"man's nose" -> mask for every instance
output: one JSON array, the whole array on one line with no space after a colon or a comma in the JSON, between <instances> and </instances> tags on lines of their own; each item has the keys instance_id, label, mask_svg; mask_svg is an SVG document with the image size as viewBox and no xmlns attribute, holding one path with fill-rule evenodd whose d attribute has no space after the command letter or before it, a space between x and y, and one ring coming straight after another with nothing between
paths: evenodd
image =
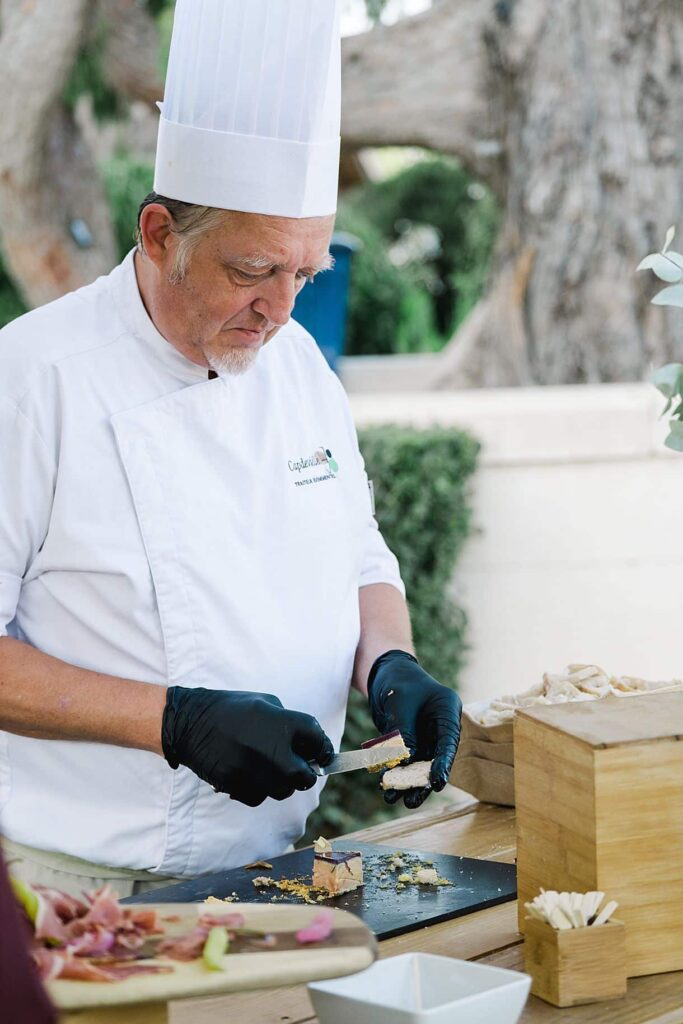
<instances>
[{"instance_id":1,"label":"man's nose","mask_svg":"<svg viewBox=\"0 0 683 1024\"><path fill-rule=\"evenodd\" d=\"M280 272L276 272L268 280L266 285L252 304L252 308L277 326L282 326L289 320L298 290L296 286L297 279L294 275Z\"/></svg>"}]
</instances>

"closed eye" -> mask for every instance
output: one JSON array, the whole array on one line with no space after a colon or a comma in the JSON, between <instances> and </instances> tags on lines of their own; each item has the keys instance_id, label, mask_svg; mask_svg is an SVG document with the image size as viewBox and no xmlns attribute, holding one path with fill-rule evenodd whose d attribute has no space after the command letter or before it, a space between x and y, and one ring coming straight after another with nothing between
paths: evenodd
<instances>
[{"instance_id":1,"label":"closed eye","mask_svg":"<svg viewBox=\"0 0 683 1024\"><path fill-rule=\"evenodd\" d=\"M266 267L265 269L254 272L235 265L225 264L226 269L235 275L239 280L250 284L265 280L275 272L283 268L275 266ZM296 279L301 282L308 283L312 282L320 270L329 269L326 267L319 268L303 268L296 272Z\"/></svg>"},{"instance_id":2,"label":"closed eye","mask_svg":"<svg viewBox=\"0 0 683 1024\"><path fill-rule=\"evenodd\" d=\"M241 280L248 282L256 282L267 279L273 272L274 268L263 273L251 273L235 267L235 271ZM297 279L308 283L312 282L316 275L316 271L305 270L301 270L296 273Z\"/></svg>"},{"instance_id":3,"label":"closed eye","mask_svg":"<svg viewBox=\"0 0 683 1024\"><path fill-rule=\"evenodd\" d=\"M250 282L254 282L267 278L273 271L269 270L264 273L250 273L238 268L234 268L237 275L242 279Z\"/></svg>"}]
</instances>

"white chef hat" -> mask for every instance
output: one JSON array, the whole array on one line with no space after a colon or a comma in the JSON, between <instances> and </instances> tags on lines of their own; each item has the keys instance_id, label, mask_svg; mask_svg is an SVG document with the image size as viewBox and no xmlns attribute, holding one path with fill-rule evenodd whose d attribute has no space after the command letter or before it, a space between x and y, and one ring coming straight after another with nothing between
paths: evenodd
<instances>
[{"instance_id":1,"label":"white chef hat","mask_svg":"<svg viewBox=\"0 0 683 1024\"><path fill-rule=\"evenodd\" d=\"M300 218L331 214L336 211L340 133L340 65L339 0L177 0L157 148L154 189L160 195L194 204L255 213Z\"/></svg>"}]
</instances>

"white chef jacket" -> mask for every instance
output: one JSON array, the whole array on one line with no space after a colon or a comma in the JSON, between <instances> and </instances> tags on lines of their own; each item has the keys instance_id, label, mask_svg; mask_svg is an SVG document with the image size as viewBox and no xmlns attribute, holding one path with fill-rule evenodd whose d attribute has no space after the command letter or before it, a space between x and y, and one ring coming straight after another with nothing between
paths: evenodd
<instances>
[{"instance_id":1,"label":"white chef jacket","mask_svg":"<svg viewBox=\"0 0 683 1024\"><path fill-rule=\"evenodd\" d=\"M314 714L338 748L359 632L358 587L384 581L404 592L397 565L372 517L366 477L344 391L305 330L292 320L264 348L247 374L208 380L207 370L190 362L161 336L144 310L131 253L110 275L16 320L0 332L0 630L64 661L92 670L151 683L274 693L286 707ZM162 758L149 752L92 743L38 740L0 732L0 822L9 840L111 866L190 876L277 854L301 835L307 817L318 803L322 783L281 803L270 799L254 810L215 792L186 768L171 770Z\"/></svg>"}]
</instances>

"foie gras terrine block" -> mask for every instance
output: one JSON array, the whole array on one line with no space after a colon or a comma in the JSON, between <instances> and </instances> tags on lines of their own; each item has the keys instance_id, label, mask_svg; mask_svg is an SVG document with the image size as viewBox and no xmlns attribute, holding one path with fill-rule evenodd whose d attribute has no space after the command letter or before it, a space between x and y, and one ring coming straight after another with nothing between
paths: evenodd
<instances>
[{"instance_id":1,"label":"foie gras terrine block","mask_svg":"<svg viewBox=\"0 0 683 1024\"><path fill-rule=\"evenodd\" d=\"M385 762L368 768L368 772L378 772L386 768L392 768L409 758L410 753L398 729L362 743L361 748L366 749L379 747L386 750L387 757Z\"/></svg>"},{"instance_id":2,"label":"foie gras terrine block","mask_svg":"<svg viewBox=\"0 0 683 1024\"><path fill-rule=\"evenodd\" d=\"M331 895L337 895L354 890L363 884L363 874L361 854L356 852L335 852L329 842L321 837L314 845L313 875L312 880L313 888L326 890Z\"/></svg>"}]
</instances>

